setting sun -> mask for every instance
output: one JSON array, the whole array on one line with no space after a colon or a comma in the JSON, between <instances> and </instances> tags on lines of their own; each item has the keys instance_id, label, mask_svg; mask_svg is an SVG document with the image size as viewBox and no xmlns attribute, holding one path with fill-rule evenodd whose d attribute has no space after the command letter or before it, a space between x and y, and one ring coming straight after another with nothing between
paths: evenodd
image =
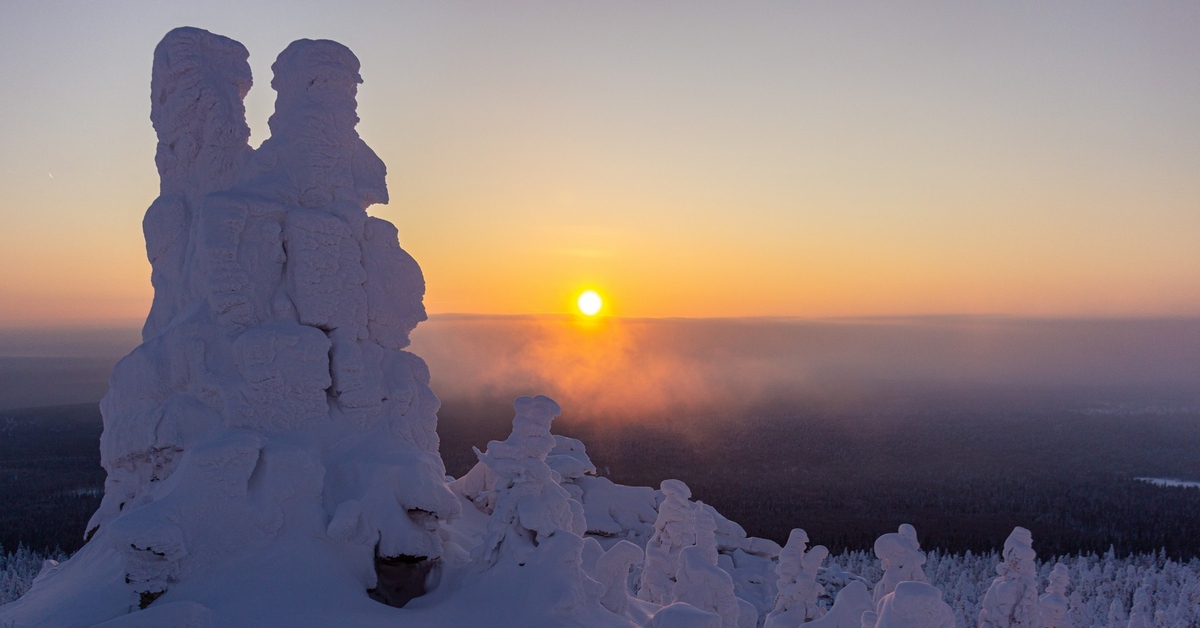
<instances>
[{"instance_id":1,"label":"setting sun","mask_svg":"<svg viewBox=\"0 0 1200 628\"><path fill-rule=\"evenodd\" d=\"M579 310L584 314L588 316L594 316L601 310L603 303L601 298L598 293L592 290L586 290L578 298L577 303Z\"/></svg>"}]
</instances>

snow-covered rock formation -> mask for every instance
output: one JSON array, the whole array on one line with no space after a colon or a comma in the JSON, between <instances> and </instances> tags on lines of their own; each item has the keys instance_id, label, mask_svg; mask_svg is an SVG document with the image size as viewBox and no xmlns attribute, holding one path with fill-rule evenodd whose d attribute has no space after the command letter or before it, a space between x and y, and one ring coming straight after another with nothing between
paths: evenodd
<instances>
[{"instance_id":1,"label":"snow-covered rock formation","mask_svg":"<svg viewBox=\"0 0 1200 628\"><path fill-rule=\"evenodd\" d=\"M1034 628L1043 626L1039 605L1037 590L1036 552L1032 549L1032 536L1029 530L1017 526L1005 542L1003 554L1004 561L997 566L999 577L995 579L985 595L979 618L979 628Z\"/></svg>"},{"instance_id":2,"label":"snow-covered rock formation","mask_svg":"<svg viewBox=\"0 0 1200 628\"><path fill-rule=\"evenodd\" d=\"M220 615L239 599L218 593L223 586L252 581L262 605L292 606L305 596L289 582L298 574L335 573L340 585L396 605L421 592L424 573L436 568L444 552L438 524L457 516L460 504L446 485L436 431L437 399L428 386L430 376L421 358L404 351L412 328L424 318L422 271L398 243L395 227L366 213L367 206L387 200L384 165L355 131L359 61L336 42L301 40L289 45L273 66L277 108L270 121L272 136L257 151L250 149L242 101L252 83L245 48L236 42L195 28L169 32L154 52L151 118L159 138L157 160L162 188L143 221L156 296L139 347L116 366L103 403L102 462L108 474L103 502L88 527L89 544L8 611L19 622L88 625L147 606L203 607Z\"/></svg>"}]
</instances>

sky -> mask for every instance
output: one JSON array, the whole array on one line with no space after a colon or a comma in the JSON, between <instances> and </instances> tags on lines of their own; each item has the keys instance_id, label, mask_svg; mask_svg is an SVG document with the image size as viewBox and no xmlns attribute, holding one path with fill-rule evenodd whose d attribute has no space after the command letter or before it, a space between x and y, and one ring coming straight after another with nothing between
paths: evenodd
<instances>
[{"instance_id":1,"label":"sky","mask_svg":"<svg viewBox=\"0 0 1200 628\"><path fill-rule=\"evenodd\" d=\"M592 287L606 297L606 313L632 317L828 317L989 314L1042 317L1200 316L1200 36L1200 2L837 3L833 2L346 2L4 2L0 6L0 326L132 324L145 316L152 295L139 222L158 189L148 102L151 54L162 34L181 24L205 28L245 43L256 82L246 101L254 146L264 140L273 103L269 65L289 41L304 37L337 39L362 60L359 132L388 165L391 203L369 211L398 224L402 244L424 267L430 313L522 314L568 312L579 290Z\"/></svg>"}]
</instances>

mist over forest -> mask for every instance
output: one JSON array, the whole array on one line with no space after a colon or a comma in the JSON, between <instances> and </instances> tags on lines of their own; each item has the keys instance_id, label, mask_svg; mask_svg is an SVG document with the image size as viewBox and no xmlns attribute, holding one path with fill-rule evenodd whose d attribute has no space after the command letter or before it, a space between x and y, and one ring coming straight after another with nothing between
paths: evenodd
<instances>
[{"instance_id":1,"label":"mist over forest","mask_svg":"<svg viewBox=\"0 0 1200 628\"><path fill-rule=\"evenodd\" d=\"M1200 556L1200 490L1151 486L1136 477L1200 478L1200 320L1044 320L953 318L814 321L746 319L612 319L592 323L564 317L436 316L419 327L411 349L429 362L435 390L443 401L438 430L448 473L459 477L477 461L471 449L508 435L515 396L542 393L556 398L565 410L554 431L584 440L601 473L623 484L652 486L669 477L682 479L703 499L756 535L783 541L792 527L803 526L816 541L836 550L867 548L878 534L906 521L919 527L926 545L953 551L994 549L1015 524L1039 530L1039 545L1048 553L1158 550L1179 556ZM111 366L139 340L135 329L5 331L0 349L0 455L6 472L0 479L3 546L76 549L103 482L97 443L101 427L98 407Z\"/></svg>"}]
</instances>

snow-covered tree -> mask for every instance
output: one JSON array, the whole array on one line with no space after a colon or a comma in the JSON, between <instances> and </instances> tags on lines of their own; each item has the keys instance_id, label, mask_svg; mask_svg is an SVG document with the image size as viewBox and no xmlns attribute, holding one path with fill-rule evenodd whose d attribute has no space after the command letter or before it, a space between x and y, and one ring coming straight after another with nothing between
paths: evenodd
<instances>
[{"instance_id":1,"label":"snow-covered tree","mask_svg":"<svg viewBox=\"0 0 1200 628\"><path fill-rule=\"evenodd\" d=\"M514 404L516 412L511 435L504 441L492 441L485 452L476 451L479 459L497 478L494 488L495 505L487 526L487 534L473 556L477 563L485 567L492 565L503 555L508 555L519 564L527 561L529 553L554 534L565 532L581 538L586 529L582 506L571 498L545 460L555 443L550 433L551 422L562 411L556 402L544 396L518 398Z\"/></svg>"},{"instance_id":2,"label":"snow-covered tree","mask_svg":"<svg viewBox=\"0 0 1200 628\"><path fill-rule=\"evenodd\" d=\"M985 596L979 618L979 628L1039 628L1043 626L1040 612L1037 585L1036 553L1032 548L1032 536L1029 530L1017 526L1005 542L1002 562L996 567L999 577L994 580Z\"/></svg>"},{"instance_id":3,"label":"snow-covered tree","mask_svg":"<svg viewBox=\"0 0 1200 628\"><path fill-rule=\"evenodd\" d=\"M1070 584L1069 568L1059 561L1054 567L1049 576L1049 582L1044 594L1039 598L1040 612L1044 628L1072 628L1069 613L1069 601L1065 594Z\"/></svg>"},{"instance_id":4,"label":"snow-covered tree","mask_svg":"<svg viewBox=\"0 0 1200 628\"><path fill-rule=\"evenodd\" d=\"M663 497L654 526L654 534L646 544L646 559L637 598L654 603L665 605L675 600L674 592L675 578L679 563L679 554L683 548L696 544L695 511L689 500L692 491L681 480L664 480L660 486Z\"/></svg>"},{"instance_id":5,"label":"snow-covered tree","mask_svg":"<svg viewBox=\"0 0 1200 628\"><path fill-rule=\"evenodd\" d=\"M818 545L807 551L808 535L804 530L798 528L791 531L787 543L781 551L776 572L778 576L777 587L778 591L773 610L768 614L765 626L769 628L791 628L813 621L825 613L819 605L819 598L824 592L824 587L817 583L817 576L823 562L828 555L828 550L823 546Z\"/></svg>"},{"instance_id":6,"label":"snow-covered tree","mask_svg":"<svg viewBox=\"0 0 1200 628\"><path fill-rule=\"evenodd\" d=\"M876 585L873 594L874 603L878 605L884 596L892 592L899 583L904 581L929 582L922 567L926 561L926 555L921 552L915 529L910 524L902 524L897 533L888 533L879 537L874 544L874 551L879 560L884 575Z\"/></svg>"},{"instance_id":7,"label":"snow-covered tree","mask_svg":"<svg viewBox=\"0 0 1200 628\"><path fill-rule=\"evenodd\" d=\"M718 556L715 535L716 524L714 518L701 501L693 507L694 534L697 544L680 549L673 593L674 600L686 603L707 612L713 612L720 616L722 628L738 628L741 609L735 594L732 577L718 566Z\"/></svg>"},{"instance_id":8,"label":"snow-covered tree","mask_svg":"<svg viewBox=\"0 0 1200 628\"><path fill-rule=\"evenodd\" d=\"M632 542L621 540L596 560L596 580L605 586L605 593L600 602L609 610L619 615L625 615L629 602L628 579L631 567L644 561L644 551Z\"/></svg>"}]
</instances>

